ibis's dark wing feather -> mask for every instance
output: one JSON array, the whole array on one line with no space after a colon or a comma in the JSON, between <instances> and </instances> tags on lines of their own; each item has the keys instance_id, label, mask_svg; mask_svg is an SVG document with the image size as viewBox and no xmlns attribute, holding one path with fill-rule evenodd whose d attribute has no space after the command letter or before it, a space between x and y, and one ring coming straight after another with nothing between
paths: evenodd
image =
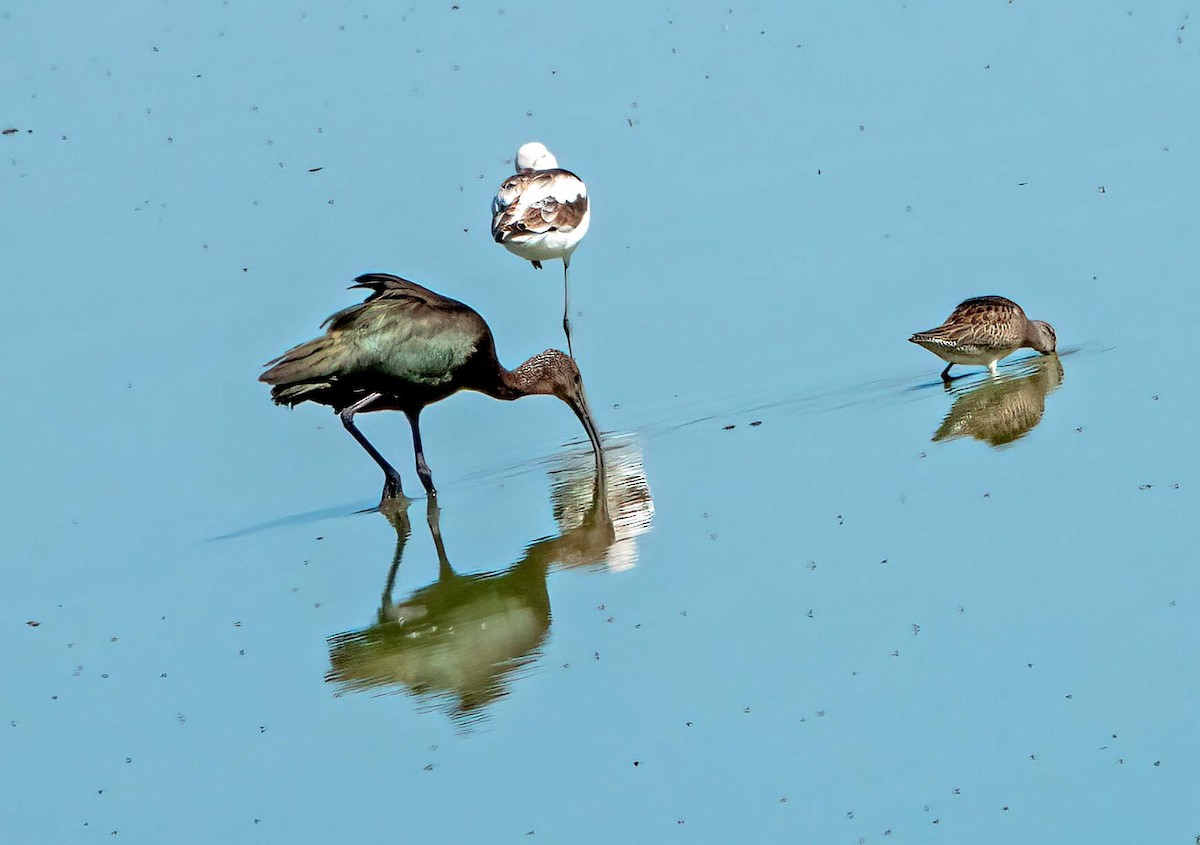
<instances>
[{"instance_id":1,"label":"ibis's dark wing feather","mask_svg":"<svg viewBox=\"0 0 1200 845\"><path fill-rule=\"evenodd\" d=\"M354 286L372 290L366 301L335 313L321 325L328 327L325 335L293 348L270 363L259 379L274 386L272 393L277 402L299 402L338 387L353 389L358 384L371 384L373 390L431 388L451 383L479 351L493 349L490 331L481 317L463 303L441 296L415 283L387 274L370 274L358 277Z\"/></svg>"}]
</instances>

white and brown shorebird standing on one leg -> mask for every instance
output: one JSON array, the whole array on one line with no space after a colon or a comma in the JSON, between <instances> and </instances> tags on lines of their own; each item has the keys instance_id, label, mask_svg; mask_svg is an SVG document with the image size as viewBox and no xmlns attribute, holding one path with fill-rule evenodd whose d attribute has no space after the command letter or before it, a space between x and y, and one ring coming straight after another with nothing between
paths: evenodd
<instances>
[{"instance_id":1,"label":"white and brown shorebird standing on one leg","mask_svg":"<svg viewBox=\"0 0 1200 845\"><path fill-rule=\"evenodd\" d=\"M1054 329L1044 321L1028 319L1020 306L1003 296L982 296L968 299L959 304L941 326L911 336L910 341L924 347L949 363L941 374L944 381L950 381L949 369L956 364L986 365L993 376L997 375L997 362L1021 348L1031 348L1045 356L1056 352L1056 335Z\"/></svg>"},{"instance_id":2,"label":"white and brown shorebird standing on one leg","mask_svg":"<svg viewBox=\"0 0 1200 845\"><path fill-rule=\"evenodd\" d=\"M569 352L572 356L569 314L569 281L568 272L571 256L587 232L590 224L590 209L585 183L575 174L559 167L556 157L540 142L530 142L521 146L515 158L516 172L502 183L493 202L492 234L495 241L519 257L530 261L537 270L542 268L542 261L562 259L564 267L564 309L563 324Z\"/></svg>"}]
</instances>

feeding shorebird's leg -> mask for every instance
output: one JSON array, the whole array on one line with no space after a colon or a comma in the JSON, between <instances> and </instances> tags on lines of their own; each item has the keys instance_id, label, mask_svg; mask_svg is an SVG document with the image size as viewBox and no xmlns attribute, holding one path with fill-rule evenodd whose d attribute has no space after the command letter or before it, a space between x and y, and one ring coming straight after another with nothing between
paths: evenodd
<instances>
[{"instance_id":1,"label":"feeding shorebird's leg","mask_svg":"<svg viewBox=\"0 0 1200 845\"><path fill-rule=\"evenodd\" d=\"M952 378L949 374L953 363L949 363L946 367L941 373L941 377L944 381L949 382Z\"/></svg>"},{"instance_id":2,"label":"feeding shorebird's leg","mask_svg":"<svg viewBox=\"0 0 1200 845\"><path fill-rule=\"evenodd\" d=\"M344 426L347 430L382 469L385 475L385 484L382 497L381 504L390 500L404 497L399 473L395 470L358 429L353 422L355 414L371 403L381 398L381 393L372 393L340 411L339 416Z\"/></svg>"},{"instance_id":3,"label":"feeding shorebird's leg","mask_svg":"<svg viewBox=\"0 0 1200 845\"><path fill-rule=\"evenodd\" d=\"M569 315L569 277L568 273L569 265L569 256L565 256L563 260L564 268L564 305L563 326L567 341L569 355L573 358L573 352L571 338Z\"/></svg>"},{"instance_id":4,"label":"feeding shorebird's leg","mask_svg":"<svg viewBox=\"0 0 1200 845\"><path fill-rule=\"evenodd\" d=\"M990 372L993 377L998 377L998 360L994 360L988 363L988 367Z\"/></svg>"},{"instance_id":5,"label":"feeding shorebird's leg","mask_svg":"<svg viewBox=\"0 0 1200 845\"><path fill-rule=\"evenodd\" d=\"M420 409L406 412L412 429L417 473L430 498L436 498L437 493L432 480L432 475L423 454L423 448L419 430L419 417Z\"/></svg>"}]
</instances>

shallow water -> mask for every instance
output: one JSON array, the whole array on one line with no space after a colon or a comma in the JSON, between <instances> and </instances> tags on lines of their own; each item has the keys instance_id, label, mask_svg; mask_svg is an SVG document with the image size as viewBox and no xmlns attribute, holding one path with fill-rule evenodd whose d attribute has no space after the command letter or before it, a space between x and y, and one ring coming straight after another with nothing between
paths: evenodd
<instances>
[{"instance_id":1,"label":"shallow water","mask_svg":"<svg viewBox=\"0 0 1200 845\"><path fill-rule=\"evenodd\" d=\"M1195 282L1200 60L1187 5L896 4L866 12L840 3L570 7L552 22L534 5L413 7L358 3L293 11L227 4L0 6L0 123L0 201L9 284L0 440L6 474L0 602L6 693L0 701L0 825L6 842L303 842L386 837L438 841L1191 842L1199 832L1200 700L1195 420L1200 402L1185 369L1200 305ZM587 440L560 402L456 396L423 414L425 448L441 493L439 514L418 499L393 523L374 511L379 474L326 408L275 409L256 378L261 362L315 333L320 319L359 298L342 288L360 271L393 270L471 304L488 319L509 366L561 340L558 269L536 272L489 241L487 208L518 143L537 137L590 182L595 222L572 264L575 346L609 454L611 531L596 521ZM969 295L1005 293L1059 332L1059 357L1013 356L996 382L973 370L946 389L939 360L906 341ZM405 420L377 413L361 424L417 490Z\"/></svg>"}]
</instances>

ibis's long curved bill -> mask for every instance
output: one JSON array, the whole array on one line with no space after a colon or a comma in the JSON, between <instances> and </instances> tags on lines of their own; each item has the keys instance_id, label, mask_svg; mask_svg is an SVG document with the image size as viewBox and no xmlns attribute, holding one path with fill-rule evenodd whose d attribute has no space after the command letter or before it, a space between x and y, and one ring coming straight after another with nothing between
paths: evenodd
<instances>
[{"instance_id":1,"label":"ibis's long curved bill","mask_svg":"<svg viewBox=\"0 0 1200 845\"><path fill-rule=\"evenodd\" d=\"M575 401L570 403L572 408L581 422L591 442L594 451L596 467L597 488L604 514L607 518L607 487L606 470L602 443L591 413L583 387L581 384Z\"/></svg>"}]
</instances>

